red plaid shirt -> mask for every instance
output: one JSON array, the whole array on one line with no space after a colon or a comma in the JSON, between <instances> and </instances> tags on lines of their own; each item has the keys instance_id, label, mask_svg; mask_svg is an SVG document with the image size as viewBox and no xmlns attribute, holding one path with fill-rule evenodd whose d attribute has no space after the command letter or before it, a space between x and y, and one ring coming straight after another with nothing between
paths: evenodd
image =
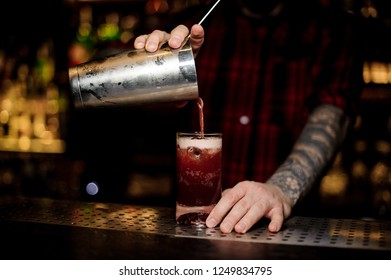
<instances>
[{"instance_id":1,"label":"red plaid shirt","mask_svg":"<svg viewBox=\"0 0 391 280\"><path fill-rule=\"evenodd\" d=\"M361 84L361 60L356 60L359 44L354 38L355 33L351 25L353 16L341 11L318 11L310 12L303 8L300 15L288 10L277 18L260 21L251 20L241 15L230 1L222 1L203 24L206 34L204 45L196 59L196 63L200 96L204 102L205 132L223 132L223 187L231 187L243 180L266 181L286 158L306 122L309 111L320 103L331 103L351 113ZM199 130L198 111L194 110L194 130Z\"/></svg>"}]
</instances>

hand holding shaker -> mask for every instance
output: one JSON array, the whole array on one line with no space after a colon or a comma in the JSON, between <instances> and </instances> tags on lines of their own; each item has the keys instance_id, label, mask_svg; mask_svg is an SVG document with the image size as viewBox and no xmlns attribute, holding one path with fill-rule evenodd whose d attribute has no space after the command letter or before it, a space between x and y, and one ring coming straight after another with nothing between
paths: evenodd
<instances>
[{"instance_id":1,"label":"hand holding shaker","mask_svg":"<svg viewBox=\"0 0 391 280\"><path fill-rule=\"evenodd\" d=\"M194 57L190 43L190 34L181 49L171 49L166 42L160 49L153 53L142 50L132 50L124 51L114 55L80 64L68 69L72 99L76 108L128 105L140 105L152 103L187 101L197 99L199 95ZM201 24L221 0L217 0L198 24Z\"/></svg>"},{"instance_id":2,"label":"hand holding shaker","mask_svg":"<svg viewBox=\"0 0 391 280\"><path fill-rule=\"evenodd\" d=\"M129 105L140 105L153 103L187 101L198 98L198 88L196 71L193 53L190 44L190 40L186 40L181 49L171 49L166 43L156 52L148 52L144 50L127 50L114 55L80 64L69 69L69 76L72 98L76 108Z\"/></svg>"}]
</instances>

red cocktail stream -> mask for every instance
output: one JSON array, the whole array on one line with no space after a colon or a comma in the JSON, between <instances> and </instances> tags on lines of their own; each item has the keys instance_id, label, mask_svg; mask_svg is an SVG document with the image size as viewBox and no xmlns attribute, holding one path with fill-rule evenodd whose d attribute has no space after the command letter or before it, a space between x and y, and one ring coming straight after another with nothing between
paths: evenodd
<instances>
[{"instance_id":1,"label":"red cocktail stream","mask_svg":"<svg viewBox=\"0 0 391 280\"><path fill-rule=\"evenodd\" d=\"M204 138L204 123L203 108L204 104L202 99L199 97L197 100L197 105L199 110L199 114L200 130L200 134L201 138Z\"/></svg>"}]
</instances>

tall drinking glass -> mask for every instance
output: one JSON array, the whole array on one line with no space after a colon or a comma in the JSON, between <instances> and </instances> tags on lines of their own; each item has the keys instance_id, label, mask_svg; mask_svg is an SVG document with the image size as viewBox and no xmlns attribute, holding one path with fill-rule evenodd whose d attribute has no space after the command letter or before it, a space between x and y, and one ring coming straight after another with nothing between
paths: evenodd
<instances>
[{"instance_id":1,"label":"tall drinking glass","mask_svg":"<svg viewBox=\"0 0 391 280\"><path fill-rule=\"evenodd\" d=\"M221 182L222 172L222 133L205 133L202 135L199 133L188 133L178 132L176 136L177 193L176 202L176 223L184 225L189 225L204 226L206 219L210 212L221 198L222 188Z\"/></svg>"}]
</instances>

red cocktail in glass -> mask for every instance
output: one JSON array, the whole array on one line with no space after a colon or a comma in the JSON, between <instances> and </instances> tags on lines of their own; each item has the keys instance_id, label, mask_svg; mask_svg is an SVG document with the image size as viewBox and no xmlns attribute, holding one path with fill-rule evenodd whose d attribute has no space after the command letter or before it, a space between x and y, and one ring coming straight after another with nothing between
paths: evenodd
<instances>
[{"instance_id":1,"label":"red cocktail in glass","mask_svg":"<svg viewBox=\"0 0 391 280\"><path fill-rule=\"evenodd\" d=\"M222 170L222 133L209 133L201 135L200 133L177 133L176 161L177 175L177 190L176 213L176 220L178 224L195 225L204 225L206 219L210 212L220 199L222 190L221 182Z\"/></svg>"}]
</instances>

